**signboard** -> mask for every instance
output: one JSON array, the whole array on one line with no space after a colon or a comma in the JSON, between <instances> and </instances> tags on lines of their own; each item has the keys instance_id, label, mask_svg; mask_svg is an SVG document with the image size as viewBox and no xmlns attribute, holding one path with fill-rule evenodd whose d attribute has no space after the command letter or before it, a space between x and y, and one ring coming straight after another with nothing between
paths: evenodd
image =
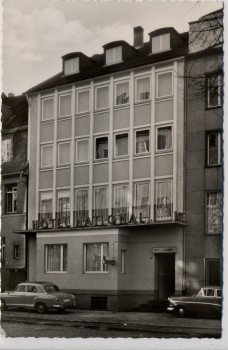
<instances>
[{"instance_id":1,"label":"signboard","mask_svg":"<svg viewBox=\"0 0 228 350\"><path fill-rule=\"evenodd\" d=\"M171 248L165 247L167 248L153 248L153 253L176 253L177 249L174 247L175 248Z\"/></svg>"}]
</instances>

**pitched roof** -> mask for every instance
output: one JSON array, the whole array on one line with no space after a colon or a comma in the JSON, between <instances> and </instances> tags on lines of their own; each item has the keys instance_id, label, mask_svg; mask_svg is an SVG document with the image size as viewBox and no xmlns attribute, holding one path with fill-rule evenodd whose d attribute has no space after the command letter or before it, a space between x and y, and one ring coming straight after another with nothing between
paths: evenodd
<instances>
[{"instance_id":1,"label":"pitched roof","mask_svg":"<svg viewBox=\"0 0 228 350\"><path fill-rule=\"evenodd\" d=\"M4 94L2 94L2 125L3 129L6 128L14 128L19 126L23 126L28 124L28 104L27 99L25 95L16 96L12 96L8 97Z\"/></svg>"}]
</instances>

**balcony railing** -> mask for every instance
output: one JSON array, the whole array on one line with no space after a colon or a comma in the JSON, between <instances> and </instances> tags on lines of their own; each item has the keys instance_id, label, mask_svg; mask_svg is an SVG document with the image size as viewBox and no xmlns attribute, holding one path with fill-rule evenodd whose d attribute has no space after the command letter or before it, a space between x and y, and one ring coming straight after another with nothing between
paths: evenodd
<instances>
[{"instance_id":1,"label":"balcony railing","mask_svg":"<svg viewBox=\"0 0 228 350\"><path fill-rule=\"evenodd\" d=\"M56 212L56 214L55 219L56 217L58 227L69 227L70 225L70 211L63 211L61 212Z\"/></svg>"},{"instance_id":2,"label":"balcony railing","mask_svg":"<svg viewBox=\"0 0 228 350\"><path fill-rule=\"evenodd\" d=\"M150 221L150 210L151 206L149 205L143 205L139 206L133 206L132 208L132 212L136 218L138 220L142 223L149 223Z\"/></svg>"},{"instance_id":3,"label":"balcony railing","mask_svg":"<svg viewBox=\"0 0 228 350\"><path fill-rule=\"evenodd\" d=\"M74 226L77 226L78 223L85 223L89 216L89 210L78 210L73 212L73 222Z\"/></svg>"},{"instance_id":4,"label":"balcony railing","mask_svg":"<svg viewBox=\"0 0 228 350\"><path fill-rule=\"evenodd\" d=\"M173 206L173 204L162 204L160 205L158 204L154 206L154 221L158 222L159 221L168 221L172 220Z\"/></svg>"},{"instance_id":5,"label":"balcony railing","mask_svg":"<svg viewBox=\"0 0 228 350\"><path fill-rule=\"evenodd\" d=\"M108 224L108 220L109 212L108 208L103 208L105 209L93 209L92 211L92 215L93 221L95 224L96 225L106 225Z\"/></svg>"}]
</instances>

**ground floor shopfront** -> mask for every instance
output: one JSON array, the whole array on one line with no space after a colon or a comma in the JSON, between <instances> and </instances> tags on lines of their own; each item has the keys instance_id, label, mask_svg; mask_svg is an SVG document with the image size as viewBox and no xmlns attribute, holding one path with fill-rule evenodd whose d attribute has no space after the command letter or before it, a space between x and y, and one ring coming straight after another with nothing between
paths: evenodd
<instances>
[{"instance_id":1,"label":"ground floor shopfront","mask_svg":"<svg viewBox=\"0 0 228 350\"><path fill-rule=\"evenodd\" d=\"M62 289L76 295L79 309L92 309L127 310L133 309L152 300L163 300L172 294L181 295L184 289L184 225L172 223L168 224L127 227L105 227L85 229L43 230L27 232L29 270L28 280L47 281L54 282Z\"/></svg>"}]
</instances>

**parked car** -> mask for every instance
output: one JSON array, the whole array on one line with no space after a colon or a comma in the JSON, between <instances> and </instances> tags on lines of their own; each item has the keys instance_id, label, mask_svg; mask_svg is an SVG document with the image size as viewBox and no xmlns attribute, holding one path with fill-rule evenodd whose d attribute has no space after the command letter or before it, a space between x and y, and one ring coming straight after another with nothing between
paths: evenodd
<instances>
[{"instance_id":1,"label":"parked car","mask_svg":"<svg viewBox=\"0 0 228 350\"><path fill-rule=\"evenodd\" d=\"M193 296L171 297L168 298L169 305L167 309L168 312L173 312L176 316L180 317L184 317L188 315L197 316L217 317L221 317L221 287L214 287L208 286L210 287L205 287L201 288L198 294L194 294Z\"/></svg>"},{"instance_id":2,"label":"parked car","mask_svg":"<svg viewBox=\"0 0 228 350\"><path fill-rule=\"evenodd\" d=\"M10 291L6 292L0 294L1 304L1 310L5 310L9 308L21 308L36 309L37 312L41 314L45 313L47 309L55 309L60 312L66 309L71 308L75 308L76 302L74 295L62 292L60 292L58 286L53 283L49 282L27 282L18 284L14 291Z\"/></svg>"}]
</instances>

